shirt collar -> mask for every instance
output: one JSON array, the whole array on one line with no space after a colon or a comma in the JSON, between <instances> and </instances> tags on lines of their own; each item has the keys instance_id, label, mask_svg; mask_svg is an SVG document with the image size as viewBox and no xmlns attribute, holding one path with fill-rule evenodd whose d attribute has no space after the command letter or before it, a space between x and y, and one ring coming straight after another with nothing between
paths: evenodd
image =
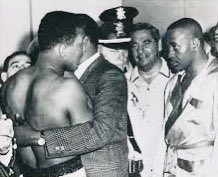
<instances>
[{"instance_id":1,"label":"shirt collar","mask_svg":"<svg viewBox=\"0 0 218 177\"><path fill-rule=\"evenodd\" d=\"M89 66L98 58L99 58L100 54L98 51L97 53L96 53L89 58L78 66L77 71L76 69L74 73L79 80L81 77Z\"/></svg>"},{"instance_id":2,"label":"shirt collar","mask_svg":"<svg viewBox=\"0 0 218 177\"><path fill-rule=\"evenodd\" d=\"M204 75L201 73L205 73L208 68L208 67L213 60L216 59L215 57L210 54L208 54L208 60L204 67L203 68L200 72L196 77L194 80L196 80L196 78L198 78L202 75ZM177 75L180 75L180 80L181 82L186 74L185 70L178 72Z\"/></svg>"},{"instance_id":3,"label":"shirt collar","mask_svg":"<svg viewBox=\"0 0 218 177\"><path fill-rule=\"evenodd\" d=\"M168 78L170 77L170 71L165 60L162 58L161 59L161 63L162 61L161 67L159 73ZM133 70L132 74L131 75L130 80L133 82L140 78L139 71L138 72L138 67L136 66Z\"/></svg>"}]
</instances>

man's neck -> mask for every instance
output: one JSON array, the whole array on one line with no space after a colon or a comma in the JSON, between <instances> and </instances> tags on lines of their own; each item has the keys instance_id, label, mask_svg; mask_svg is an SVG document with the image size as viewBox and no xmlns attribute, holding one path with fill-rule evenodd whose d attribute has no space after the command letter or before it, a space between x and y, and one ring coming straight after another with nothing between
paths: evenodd
<instances>
[{"instance_id":1,"label":"man's neck","mask_svg":"<svg viewBox=\"0 0 218 177\"><path fill-rule=\"evenodd\" d=\"M158 74L161 68L162 64L162 60L159 58L152 66L147 68L141 69L139 69L139 74L149 85L153 80Z\"/></svg>"},{"instance_id":2,"label":"man's neck","mask_svg":"<svg viewBox=\"0 0 218 177\"><path fill-rule=\"evenodd\" d=\"M202 70L208 61L208 55L204 52L202 52L201 55L196 55L196 56L189 68L186 71L186 73L187 77L191 78L195 78Z\"/></svg>"},{"instance_id":3,"label":"man's neck","mask_svg":"<svg viewBox=\"0 0 218 177\"><path fill-rule=\"evenodd\" d=\"M63 64L60 59L56 59L58 58L50 53L46 52L41 52L38 57L36 65L36 68L41 71L51 71L57 74L58 75L62 76L64 75L64 71L65 69Z\"/></svg>"}]
</instances>

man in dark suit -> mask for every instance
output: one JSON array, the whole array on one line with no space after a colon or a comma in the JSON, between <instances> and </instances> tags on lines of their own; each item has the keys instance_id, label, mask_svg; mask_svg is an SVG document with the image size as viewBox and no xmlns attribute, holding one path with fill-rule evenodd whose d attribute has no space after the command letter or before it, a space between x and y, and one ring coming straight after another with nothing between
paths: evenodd
<instances>
[{"instance_id":1,"label":"man in dark suit","mask_svg":"<svg viewBox=\"0 0 218 177\"><path fill-rule=\"evenodd\" d=\"M128 159L127 161L128 152L126 138L127 140L127 86L124 74L116 67L104 59L97 51L97 46L99 35L97 24L88 16L84 14L77 14L77 19L75 22L76 27L74 45L77 46L77 50L68 50L68 52L73 52L72 63L76 69L75 74L78 77L92 101L93 105L93 121L90 121L72 126L68 126L60 128L54 128L41 131L37 131L26 125L23 125L15 127L15 135L17 139L18 146L44 146L46 159L57 158L74 155L81 155L82 163L85 168L87 176L92 177L124 177L128 176ZM75 40L80 37L81 40ZM42 43L38 45L41 47Z\"/></svg>"}]
</instances>

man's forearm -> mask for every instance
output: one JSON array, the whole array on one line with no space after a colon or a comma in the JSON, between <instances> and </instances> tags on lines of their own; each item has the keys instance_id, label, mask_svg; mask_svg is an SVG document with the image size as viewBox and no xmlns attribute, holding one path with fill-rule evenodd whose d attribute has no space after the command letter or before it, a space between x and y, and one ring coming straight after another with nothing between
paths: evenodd
<instances>
[{"instance_id":1,"label":"man's forearm","mask_svg":"<svg viewBox=\"0 0 218 177\"><path fill-rule=\"evenodd\" d=\"M34 145L38 145L38 141L41 137L41 135L40 131L37 131L31 128L30 126L26 125L21 125L19 126L15 126L14 129L16 141L18 146L21 147L25 147Z\"/></svg>"},{"instance_id":2,"label":"man's forearm","mask_svg":"<svg viewBox=\"0 0 218 177\"><path fill-rule=\"evenodd\" d=\"M104 143L104 141L99 141L99 137L96 137L96 133L94 133L94 138L91 132L95 129L93 129L93 125L90 121L85 123L76 125L72 127L66 127L47 130L45 130L45 137L44 135L46 142L46 154L47 158L51 158L62 157L72 155L85 154L83 153L89 152L98 148L102 147ZM89 140L87 138L87 131L89 135ZM92 140L91 142L90 140L91 138Z\"/></svg>"},{"instance_id":3,"label":"man's forearm","mask_svg":"<svg viewBox=\"0 0 218 177\"><path fill-rule=\"evenodd\" d=\"M121 74L115 70L111 70L101 75L99 79L98 86L98 92L94 95L95 99L94 112L94 118L93 122L88 122L80 124L75 125L71 127L66 127L53 129L45 131L44 137L46 141L45 147L46 157L49 158L63 157L65 156L82 154L90 152L103 147L106 145L114 143L121 143L126 141L127 131L127 86L125 78L123 74Z\"/></svg>"},{"instance_id":4,"label":"man's forearm","mask_svg":"<svg viewBox=\"0 0 218 177\"><path fill-rule=\"evenodd\" d=\"M127 119L126 104L122 104L122 101L119 102L111 101L113 104L102 106L98 111L93 122L88 122L81 124L76 125L72 127L66 127L53 129L45 131L46 149L47 154L46 155L48 158L65 157L63 156L82 154L89 152L102 147L108 144L116 142L122 142L126 140L127 132ZM123 111L113 111L117 109Z\"/></svg>"}]
</instances>

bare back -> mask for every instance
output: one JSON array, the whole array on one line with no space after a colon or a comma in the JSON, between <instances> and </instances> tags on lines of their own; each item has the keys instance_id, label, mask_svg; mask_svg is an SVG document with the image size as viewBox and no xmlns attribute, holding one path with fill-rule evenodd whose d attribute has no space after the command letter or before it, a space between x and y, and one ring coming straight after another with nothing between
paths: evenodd
<instances>
[{"instance_id":1,"label":"bare back","mask_svg":"<svg viewBox=\"0 0 218 177\"><path fill-rule=\"evenodd\" d=\"M69 126L88 121L92 121L92 112L88 104L88 100L84 90L79 82L75 77L67 79L57 75L56 73L51 70L46 70L40 71L33 67L20 73L11 79L6 84L6 94L7 105L10 105L8 109L12 115L18 113L25 118L25 119L34 129L38 130L42 130L51 128ZM45 155L44 148L39 146L33 146L35 147L19 148L21 159L27 164L32 167L37 168L42 168L51 166L63 162L74 157L68 157L52 159L45 159Z\"/></svg>"}]
</instances>

